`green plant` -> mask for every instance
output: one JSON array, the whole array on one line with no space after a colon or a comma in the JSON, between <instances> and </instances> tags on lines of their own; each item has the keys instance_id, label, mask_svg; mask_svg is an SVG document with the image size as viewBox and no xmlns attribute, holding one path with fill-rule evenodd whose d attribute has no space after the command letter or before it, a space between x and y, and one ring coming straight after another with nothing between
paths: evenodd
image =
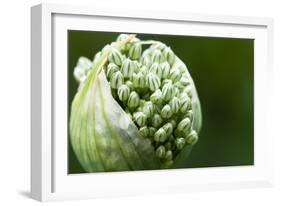
<instances>
[{"instance_id":1,"label":"green plant","mask_svg":"<svg viewBox=\"0 0 281 206\"><path fill-rule=\"evenodd\" d=\"M70 119L70 134L72 146L79 161L85 170L89 172L116 171L173 168L183 167L193 145L197 142L202 120L200 104L194 83L185 64L175 55L171 48L159 41L141 41L133 35L121 34L116 41L104 47L100 52L95 55L93 62L84 57L80 57L73 75L80 85L72 103ZM149 47L143 51L143 47Z\"/></svg>"}]
</instances>

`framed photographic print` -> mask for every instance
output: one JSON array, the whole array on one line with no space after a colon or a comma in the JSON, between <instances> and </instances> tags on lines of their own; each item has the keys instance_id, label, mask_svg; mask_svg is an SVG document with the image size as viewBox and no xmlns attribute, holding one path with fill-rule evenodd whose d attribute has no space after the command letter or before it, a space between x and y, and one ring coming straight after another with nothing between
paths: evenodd
<instances>
[{"instance_id":1,"label":"framed photographic print","mask_svg":"<svg viewBox=\"0 0 281 206\"><path fill-rule=\"evenodd\" d=\"M271 115L268 111L271 98L270 93L272 74L272 20L267 18L206 15L199 15L184 13L172 13L168 15L160 12L114 10L101 8L95 8L49 4L33 6L31 10L32 70L32 110L31 193L33 198L42 201L88 198L157 193L198 191L220 189L272 186L272 135L268 120Z\"/></svg>"}]
</instances>

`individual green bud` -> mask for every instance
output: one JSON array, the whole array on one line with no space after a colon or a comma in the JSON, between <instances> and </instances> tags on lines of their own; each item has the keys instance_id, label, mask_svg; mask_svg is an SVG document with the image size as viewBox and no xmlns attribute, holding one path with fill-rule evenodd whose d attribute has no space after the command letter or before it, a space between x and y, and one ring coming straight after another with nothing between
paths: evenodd
<instances>
[{"instance_id":1,"label":"individual green bud","mask_svg":"<svg viewBox=\"0 0 281 206\"><path fill-rule=\"evenodd\" d=\"M121 34L117 37L116 41L119 42L117 41L122 41L128 38L130 36L127 34Z\"/></svg>"},{"instance_id":2,"label":"individual green bud","mask_svg":"<svg viewBox=\"0 0 281 206\"><path fill-rule=\"evenodd\" d=\"M191 99L187 96L180 98L180 110L182 113L186 113L187 111L191 109Z\"/></svg>"},{"instance_id":3,"label":"individual green bud","mask_svg":"<svg viewBox=\"0 0 281 206\"><path fill-rule=\"evenodd\" d=\"M120 71L116 71L118 72L113 73L112 78L110 80L110 84L111 88L116 89L122 85L124 81L124 79L122 73Z\"/></svg>"},{"instance_id":4,"label":"individual green bud","mask_svg":"<svg viewBox=\"0 0 281 206\"><path fill-rule=\"evenodd\" d=\"M192 122L193 120L193 111L192 110L188 110L185 114L185 115L183 116L189 118Z\"/></svg>"},{"instance_id":5,"label":"individual green bud","mask_svg":"<svg viewBox=\"0 0 281 206\"><path fill-rule=\"evenodd\" d=\"M190 85L190 81L186 76L182 76L180 80L180 84L184 86Z\"/></svg>"},{"instance_id":6,"label":"individual green bud","mask_svg":"<svg viewBox=\"0 0 281 206\"><path fill-rule=\"evenodd\" d=\"M168 136L172 135L173 131L173 125L171 123L168 123L164 124L162 128L164 129L167 135Z\"/></svg>"},{"instance_id":7,"label":"individual green bud","mask_svg":"<svg viewBox=\"0 0 281 206\"><path fill-rule=\"evenodd\" d=\"M168 160L172 160L173 158L173 154L171 150L167 150L167 152L165 154L165 159Z\"/></svg>"},{"instance_id":8,"label":"individual green bud","mask_svg":"<svg viewBox=\"0 0 281 206\"><path fill-rule=\"evenodd\" d=\"M165 157L165 147L162 145L160 145L156 150L156 155L161 159Z\"/></svg>"},{"instance_id":9,"label":"individual green bud","mask_svg":"<svg viewBox=\"0 0 281 206\"><path fill-rule=\"evenodd\" d=\"M160 84L160 80L158 76L154 74L149 72L146 78L146 85L148 86L151 91L155 91L159 88L161 83Z\"/></svg>"},{"instance_id":10,"label":"individual green bud","mask_svg":"<svg viewBox=\"0 0 281 206\"><path fill-rule=\"evenodd\" d=\"M173 65L175 61L175 55L173 51L172 51L170 47L166 47L163 51L164 56L170 65Z\"/></svg>"},{"instance_id":11,"label":"individual green bud","mask_svg":"<svg viewBox=\"0 0 281 206\"><path fill-rule=\"evenodd\" d=\"M176 128L177 122L173 119L172 119L168 121L170 122L168 123L171 123L174 130L175 126Z\"/></svg>"},{"instance_id":12,"label":"individual green bud","mask_svg":"<svg viewBox=\"0 0 281 206\"><path fill-rule=\"evenodd\" d=\"M143 137L148 137L149 135L149 130L147 126L144 126L140 128L139 131L140 135Z\"/></svg>"},{"instance_id":13,"label":"individual green bud","mask_svg":"<svg viewBox=\"0 0 281 206\"><path fill-rule=\"evenodd\" d=\"M155 103L153 104L158 104L162 103L162 93L160 89L157 89L150 97L151 102Z\"/></svg>"},{"instance_id":14,"label":"individual green bud","mask_svg":"<svg viewBox=\"0 0 281 206\"><path fill-rule=\"evenodd\" d=\"M146 84L145 80L145 76L140 72L136 74L133 74L132 83L133 81L133 86L136 88L144 88Z\"/></svg>"},{"instance_id":15,"label":"individual green bud","mask_svg":"<svg viewBox=\"0 0 281 206\"><path fill-rule=\"evenodd\" d=\"M192 124L189 118L184 118L184 119L180 121L177 127L177 129L179 132L183 132L185 133L190 130L190 129L192 125Z\"/></svg>"},{"instance_id":16,"label":"individual green bud","mask_svg":"<svg viewBox=\"0 0 281 206\"><path fill-rule=\"evenodd\" d=\"M154 104L155 112L156 113L161 114L162 108L163 108L163 104Z\"/></svg>"},{"instance_id":17,"label":"individual green bud","mask_svg":"<svg viewBox=\"0 0 281 206\"><path fill-rule=\"evenodd\" d=\"M181 74L179 70L177 69L179 68L174 68L174 67L170 70L169 79L171 79L174 83L180 80L181 78Z\"/></svg>"},{"instance_id":18,"label":"individual green bud","mask_svg":"<svg viewBox=\"0 0 281 206\"><path fill-rule=\"evenodd\" d=\"M118 88L118 93L117 91L118 96L121 101L125 101L129 98L130 92L130 90L128 86L127 85L123 85L119 87Z\"/></svg>"},{"instance_id":19,"label":"individual green bud","mask_svg":"<svg viewBox=\"0 0 281 206\"><path fill-rule=\"evenodd\" d=\"M149 132L149 136L152 137L154 137L155 132L156 134L156 129L153 127L148 127Z\"/></svg>"},{"instance_id":20,"label":"individual green bud","mask_svg":"<svg viewBox=\"0 0 281 206\"><path fill-rule=\"evenodd\" d=\"M137 60L133 60L133 61L135 64L135 68L134 72L137 73L141 72L140 71L141 66L142 66Z\"/></svg>"},{"instance_id":21,"label":"individual green bud","mask_svg":"<svg viewBox=\"0 0 281 206\"><path fill-rule=\"evenodd\" d=\"M147 55L143 55L141 59L141 61L142 65L146 66L148 69L150 67L152 63L151 58Z\"/></svg>"},{"instance_id":22,"label":"individual green bud","mask_svg":"<svg viewBox=\"0 0 281 206\"><path fill-rule=\"evenodd\" d=\"M175 90L173 85L168 83L164 85L162 89L162 98L166 101L167 101L173 98L175 94Z\"/></svg>"},{"instance_id":23,"label":"individual green bud","mask_svg":"<svg viewBox=\"0 0 281 206\"><path fill-rule=\"evenodd\" d=\"M121 52L117 49L113 47L112 47L109 52L108 57L109 62L111 62L119 66L121 66L123 61L123 58Z\"/></svg>"},{"instance_id":24,"label":"individual green bud","mask_svg":"<svg viewBox=\"0 0 281 206\"><path fill-rule=\"evenodd\" d=\"M152 44L151 47L153 49L163 50L164 49L167 47L164 43L160 42L155 43L157 44Z\"/></svg>"},{"instance_id":25,"label":"individual green bud","mask_svg":"<svg viewBox=\"0 0 281 206\"><path fill-rule=\"evenodd\" d=\"M169 84L173 84L172 80L168 79L164 79L162 82L162 87L164 87L164 85Z\"/></svg>"},{"instance_id":26,"label":"individual green bud","mask_svg":"<svg viewBox=\"0 0 281 206\"><path fill-rule=\"evenodd\" d=\"M183 92L187 94L191 99L192 96L192 89L191 85L187 85L184 89Z\"/></svg>"},{"instance_id":27,"label":"individual green bud","mask_svg":"<svg viewBox=\"0 0 281 206\"><path fill-rule=\"evenodd\" d=\"M86 75L84 70L80 67L76 66L74 70L74 73L73 74L77 82L79 83L83 82L86 78Z\"/></svg>"},{"instance_id":28,"label":"individual green bud","mask_svg":"<svg viewBox=\"0 0 281 206\"><path fill-rule=\"evenodd\" d=\"M198 140L198 135L196 131L194 130L192 130L186 138L186 142L189 144L195 144Z\"/></svg>"},{"instance_id":29,"label":"individual green bud","mask_svg":"<svg viewBox=\"0 0 281 206\"><path fill-rule=\"evenodd\" d=\"M156 62L161 63L165 61L165 59L161 51L157 49L155 49L152 53L151 58L152 62Z\"/></svg>"},{"instance_id":30,"label":"individual green bud","mask_svg":"<svg viewBox=\"0 0 281 206\"><path fill-rule=\"evenodd\" d=\"M171 150L172 148L172 143L170 142L166 142L165 145L164 145L166 150Z\"/></svg>"},{"instance_id":31,"label":"individual green bud","mask_svg":"<svg viewBox=\"0 0 281 206\"><path fill-rule=\"evenodd\" d=\"M154 111L154 106L152 102L148 101L149 102L145 102L143 108L143 112L148 118L152 116Z\"/></svg>"},{"instance_id":32,"label":"individual green bud","mask_svg":"<svg viewBox=\"0 0 281 206\"><path fill-rule=\"evenodd\" d=\"M133 91L134 89L134 87L132 81L128 80L124 83L129 87L130 91Z\"/></svg>"},{"instance_id":33,"label":"individual green bud","mask_svg":"<svg viewBox=\"0 0 281 206\"><path fill-rule=\"evenodd\" d=\"M176 65L176 66L182 74L185 74L187 70L187 69L186 65L181 62L178 62Z\"/></svg>"},{"instance_id":34,"label":"individual green bud","mask_svg":"<svg viewBox=\"0 0 281 206\"><path fill-rule=\"evenodd\" d=\"M135 112L133 115L133 119L134 119L138 126L142 127L146 125L147 117L143 112Z\"/></svg>"},{"instance_id":35,"label":"individual green bud","mask_svg":"<svg viewBox=\"0 0 281 206\"><path fill-rule=\"evenodd\" d=\"M158 128L160 125L161 127L161 123L162 125L163 120L159 114L154 114L152 118L152 119L151 123L153 127Z\"/></svg>"},{"instance_id":36,"label":"individual green bud","mask_svg":"<svg viewBox=\"0 0 281 206\"><path fill-rule=\"evenodd\" d=\"M173 113L172 112L171 107L167 104L162 108L161 113L161 117L166 119L171 117Z\"/></svg>"},{"instance_id":37,"label":"individual green bud","mask_svg":"<svg viewBox=\"0 0 281 206\"><path fill-rule=\"evenodd\" d=\"M150 72L156 74L161 80L162 76L162 69L159 63L157 62L156 62L152 64L149 70Z\"/></svg>"},{"instance_id":38,"label":"individual green bud","mask_svg":"<svg viewBox=\"0 0 281 206\"><path fill-rule=\"evenodd\" d=\"M143 65L140 67L140 73L141 73L146 76L148 72L148 70L147 66Z\"/></svg>"},{"instance_id":39,"label":"individual green bud","mask_svg":"<svg viewBox=\"0 0 281 206\"><path fill-rule=\"evenodd\" d=\"M142 47L140 43L136 43L132 44L132 45L129 50L128 55L130 58L135 60L140 58L142 50Z\"/></svg>"},{"instance_id":40,"label":"individual green bud","mask_svg":"<svg viewBox=\"0 0 281 206\"><path fill-rule=\"evenodd\" d=\"M138 94L134 91L130 93L128 101L128 105L130 108L134 108L138 107L139 103L140 103L140 99Z\"/></svg>"},{"instance_id":41,"label":"individual green bud","mask_svg":"<svg viewBox=\"0 0 281 206\"><path fill-rule=\"evenodd\" d=\"M125 59L122 64L121 69L122 70L120 70L123 75L125 78L129 78L133 76L133 74L136 69L136 62L133 61L129 59Z\"/></svg>"},{"instance_id":42,"label":"individual green bud","mask_svg":"<svg viewBox=\"0 0 281 206\"><path fill-rule=\"evenodd\" d=\"M158 129L154 135L154 140L157 142L165 142L167 138L167 135L164 129L163 128L159 128L161 129Z\"/></svg>"},{"instance_id":43,"label":"individual green bud","mask_svg":"<svg viewBox=\"0 0 281 206\"><path fill-rule=\"evenodd\" d=\"M117 38L116 42L117 40L117 42L122 41L128 38L130 36L127 34L120 34ZM128 49L128 44L121 46L121 48L119 48L123 51Z\"/></svg>"},{"instance_id":44,"label":"individual green bud","mask_svg":"<svg viewBox=\"0 0 281 206\"><path fill-rule=\"evenodd\" d=\"M175 114L179 111L180 107L180 102L179 97L178 99L175 95L175 97L173 97L171 101L170 100L169 104L171 108L173 113Z\"/></svg>"},{"instance_id":45,"label":"individual green bud","mask_svg":"<svg viewBox=\"0 0 281 206\"><path fill-rule=\"evenodd\" d=\"M162 78L164 79L168 78L170 71L170 66L168 62L166 61L162 63L160 64L162 65L160 65L162 69Z\"/></svg>"},{"instance_id":46,"label":"individual green bud","mask_svg":"<svg viewBox=\"0 0 281 206\"><path fill-rule=\"evenodd\" d=\"M144 51L142 55L142 57L146 57L145 56L150 58L154 50L155 49L149 48L145 50Z\"/></svg>"},{"instance_id":47,"label":"individual green bud","mask_svg":"<svg viewBox=\"0 0 281 206\"><path fill-rule=\"evenodd\" d=\"M118 71L119 71L119 67L115 64L113 63L109 63L107 67L107 76L110 80L113 74L114 73Z\"/></svg>"},{"instance_id":48,"label":"individual green bud","mask_svg":"<svg viewBox=\"0 0 281 206\"><path fill-rule=\"evenodd\" d=\"M175 143L177 149L179 150L183 149L184 146L186 142L184 138L176 138Z\"/></svg>"}]
</instances>

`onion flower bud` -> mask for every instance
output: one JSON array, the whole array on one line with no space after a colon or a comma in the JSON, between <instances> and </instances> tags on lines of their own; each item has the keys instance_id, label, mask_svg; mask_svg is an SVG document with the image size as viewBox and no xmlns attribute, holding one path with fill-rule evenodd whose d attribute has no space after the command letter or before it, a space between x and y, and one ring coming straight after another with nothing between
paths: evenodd
<instances>
[{"instance_id":1,"label":"onion flower bud","mask_svg":"<svg viewBox=\"0 0 281 206\"><path fill-rule=\"evenodd\" d=\"M154 106L152 102L148 101L149 102L145 102L142 110L143 112L148 118L152 116L154 111Z\"/></svg>"},{"instance_id":2,"label":"onion flower bud","mask_svg":"<svg viewBox=\"0 0 281 206\"><path fill-rule=\"evenodd\" d=\"M127 85L123 85L119 87L117 91L118 96L120 100L124 102L125 101L129 98L130 92L130 90L128 86Z\"/></svg>"},{"instance_id":3,"label":"onion flower bud","mask_svg":"<svg viewBox=\"0 0 281 206\"><path fill-rule=\"evenodd\" d=\"M167 78L168 78L170 71L170 66L168 62L166 61L160 64L160 65L162 69L162 78L166 79Z\"/></svg>"},{"instance_id":4,"label":"onion flower bud","mask_svg":"<svg viewBox=\"0 0 281 206\"><path fill-rule=\"evenodd\" d=\"M151 48L153 49L162 50L166 48L167 47L164 43L160 42L157 43L152 45Z\"/></svg>"},{"instance_id":5,"label":"onion flower bud","mask_svg":"<svg viewBox=\"0 0 281 206\"><path fill-rule=\"evenodd\" d=\"M179 98L175 97L173 97L171 101L169 103L170 106L172 111L174 114L178 113L178 112L180 108L180 102Z\"/></svg>"},{"instance_id":6,"label":"onion flower bud","mask_svg":"<svg viewBox=\"0 0 281 206\"><path fill-rule=\"evenodd\" d=\"M151 91L153 91L157 90L160 86L161 82L160 84L160 80L158 76L154 74L149 72L146 79L146 85L149 87Z\"/></svg>"},{"instance_id":7,"label":"onion flower bud","mask_svg":"<svg viewBox=\"0 0 281 206\"><path fill-rule=\"evenodd\" d=\"M201 125L201 109L199 100L193 80L185 64L176 55L171 48L160 42L152 40L139 40L133 35L123 34L118 37L116 42L109 43L95 55L93 62L84 57L79 59L73 74L80 85L73 100L71 108L69 130L71 145L78 160L85 172L96 172L142 170L169 168L181 168L186 167L190 149L197 141ZM151 45L142 52L142 45Z\"/></svg>"},{"instance_id":8,"label":"onion flower bud","mask_svg":"<svg viewBox=\"0 0 281 206\"><path fill-rule=\"evenodd\" d=\"M113 74L111 79L110 80L110 84L113 89L117 89L119 87L123 84L124 80L122 73L119 71L118 71Z\"/></svg>"},{"instance_id":9,"label":"onion flower bud","mask_svg":"<svg viewBox=\"0 0 281 206\"><path fill-rule=\"evenodd\" d=\"M133 74L133 80L132 78L133 86L136 88L144 88L146 84L144 75L140 72L136 74Z\"/></svg>"},{"instance_id":10,"label":"onion flower bud","mask_svg":"<svg viewBox=\"0 0 281 206\"><path fill-rule=\"evenodd\" d=\"M169 79L170 79L174 82L176 82L180 80L181 78L181 74L178 68L174 68L174 67L170 70Z\"/></svg>"},{"instance_id":11,"label":"onion flower bud","mask_svg":"<svg viewBox=\"0 0 281 206\"><path fill-rule=\"evenodd\" d=\"M128 55L130 58L135 60L140 58L142 50L142 48L141 44L137 43L135 43L130 47Z\"/></svg>"},{"instance_id":12,"label":"onion flower bud","mask_svg":"<svg viewBox=\"0 0 281 206\"><path fill-rule=\"evenodd\" d=\"M189 97L187 95L186 97L182 97L180 100L180 110L182 113L186 113L187 111L191 109L191 101Z\"/></svg>"},{"instance_id":13,"label":"onion flower bud","mask_svg":"<svg viewBox=\"0 0 281 206\"><path fill-rule=\"evenodd\" d=\"M114 73L118 71L119 71L119 67L113 63L109 63L111 64L108 64L107 69L107 76L110 80L113 74Z\"/></svg>"},{"instance_id":14,"label":"onion flower bud","mask_svg":"<svg viewBox=\"0 0 281 206\"><path fill-rule=\"evenodd\" d=\"M121 70L120 70L123 75L125 78L129 78L133 76L134 71L135 71L137 66L135 62L129 59L125 59L122 64Z\"/></svg>"},{"instance_id":15,"label":"onion flower bud","mask_svg":"<svg viewBox=\"0 0 281 206\"><path fill-rule=\"evenodd\" d=\"M168 104L164 106L161 111L161 117L166 119L171 117L173 113L172 112L171 108Z\"/></svg>"},{"instance_id":16,"label":"onion flower bud","mask_svg":"<svg viewBox=\"0 0 281 206\"><path fill-rule=\"evenodd\" d=\"M108 53L108 58L109 62L111 62L119 66L121 66L123 61L123 58L121 52L117 49L113 47L112 49L111 47L109 54Z\"/></svg>"},{"instance_id":17,"label":"onion flower bud","mask_svg":"<svg viewBox=\"0 0 281 206\"><path fill-rule=\"evenodd\" d=\"M167 135L164 129L163 128L159 128L161 129L158 129L154 135L154 140L157 142L163 142L167 139Z\"/></svg>"},{"instance_id":18,"label":"onion flower bud","mask_svg":"<svg viewBox=\"0 0 281 206\"><path fill-rule=\"evenodd\" d=\"M141 57L141 61L142 65L146 66L148 69L152 64L152 62L150 57L146 55L144 55Z\"/></svg>"},{"instance_id":19,"label":"onion flower bud","mask_svg":"<svg viewBox=\"0 0 281 206\"><path fill-rule=\"evenodd\" d=\"M164 56L170 65L173 65L175 60L175 55L173 51L172 51L170 47L166 47L163 51Z\"/></svg>"},{"instance_id":20,"label":"onion flower bud","mask_svg":"<svg viewBox=\"0 0 281 206\"><path fill-rule=\"evenodd\" d=\"M179 132L183 132L186 133L190 130L191 126L192 125L190 119L188 118L183 119L179 124L178 123L177 129Z\"/></svg>"},{"instance_id":21,"label":"onion flower bud","mask_svg":"<svg viewBox=\"0 0 281 206\"><path fill-rule=\"evenodd\" d=\"M140 103L140 99L138 94L134 91L132 92L131 92L129 96L128 103L129 108L134 108L138 107L139 103Z\"/></svg>"},{"instance_id":22,"label":"onion flower bud","mask_svg":"<svg viewBox=\"0 0 281 206\"><path fill-rule=\"evenodd\" d=\"M156 74L161 80L162 76L162 68L159 63L156 62L152 64L149 70L151 73Z\"/></svg>"}]
</instances>

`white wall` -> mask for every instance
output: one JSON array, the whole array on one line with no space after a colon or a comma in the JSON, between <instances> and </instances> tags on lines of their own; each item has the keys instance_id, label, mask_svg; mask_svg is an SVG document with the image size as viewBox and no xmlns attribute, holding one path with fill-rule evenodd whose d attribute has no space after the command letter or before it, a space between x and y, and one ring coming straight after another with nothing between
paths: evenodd
<instances>
[{"instance_id":1,"label":"white wall","mask_svg":"<svg viewBox=\"0 0 281 206\"><path fill-rule=\"evenodd\" d=\"M1 10L0 55L1 59L0 68L0 81L1 87L0 94L1 98L0 103L0 117L1 121L0 142L0 197L1 205L34 205L38 203L28 198L30 162L29 160L30 138L30 60L30 22L30 6L40 3L39 1L8 0L7 2L2 1L0 6ZM78 3L80 4L96 6L98 5L109 6L113 8L124 7L128 8L139 7L139 9L158 10L166 10L168 15L169 11L180 11L196 13L208 13L238 15L249 16L260 16L273 17L275 21L275 54L274 52L276 76L275 87L280 92L280 70L276 71L280 66L279 58L281 50L281 15L280 8L278 1L268 0L255 1L247 0L215 0L207 1L199 0L189 1L185 0L157 1L148 0L134 1L124 0L120 1L108 0L97 1L93 0L68 0L54 1L49 2L61 3L66 2L74 4ZM276 179L276 187L272 189L258 189L234 191L224 191L158 196L132 197L126 198L93 200L80 202L62 202L57 204L66 205L75 205L81 203L87 205L110 205L114 204L131 205L141 205L145 204L154 205L173 205L177 204L186 205L258 205L281 205L281 200L280 196L281 192L280 175L281 173L280 162L280 142L281 133L276 125L275 158L276 165L275 169ZM276 113L276 118L273 122L278 121L280 116L280 97L275 101Z\"/></svg>"}]
</instances>

